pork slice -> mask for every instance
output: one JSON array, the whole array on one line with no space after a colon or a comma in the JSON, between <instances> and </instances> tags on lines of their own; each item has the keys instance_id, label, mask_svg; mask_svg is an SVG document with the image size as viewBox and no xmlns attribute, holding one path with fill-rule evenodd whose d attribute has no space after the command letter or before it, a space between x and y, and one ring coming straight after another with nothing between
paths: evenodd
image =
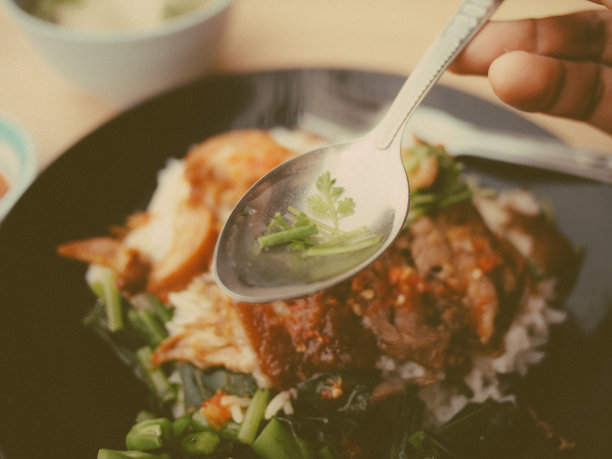
<instances>
[{"instance_id":1,"label":"pork slice","mask_svg":"<svg viewBox=\"0 0 612 459\"><path fill-rule=\"evenodd\" d=\"M508 247L502 244L491 232L474 206L470 203L462 203L445 210L437 216L437 222L443 230L452 253L454 267L464 291L463 305L470 311L476 333L481 343L485 345L491 343L500 313L511 309L515 310L521 285L520 270Z\"/></svg>"},{"instance_id":2,"label":"pork slice","mask_svg":"<svg viewBox=\"0 0 612 459\"><path fill-rule=\"evenodd\" d=\"M293 386L298 382L320 372L353 369L374 369L378 351L375 339L371 332L364 327L358 317L354 315L341 296L343 288L328 290L296 300L254 305L243 303L235 303L238 313L253 348L257 355L262 372L268 376L273 386L279 389L285 389Z\"/></svg>"},{"instance_id":3,"label":"pork slice","mask_svg":"<svg viewBox=\"0 0 612 459\"><path fill-rule=\"evenodd\" d=\"M379 347L387 354L400 359L412 360L432 369L442 369L446 364L452 340L452 331L443 320L443 314L447 313L448 307L441 288L437 288L425 278L424 274L431 271L427 266L438 265L432 258L427 261L424 253L420 270L415 267L408 251L410 240L409 234L403 234L390 249L369 268L356 276L352 282L352 293L349 303L359 312L363 313L364 321L377 337Z\"/></svg>"},{"instance_id":4,"label":"pork slice","mask_svg":"<svg viewBox=\"0 0 612 459\"><path fill-rule=\"evenodd\" d=\"M469 364L471 351L493 345L501 316L500 311L508 311L517 304L521 284L514 268L515 262L488 229L473 206L468 203L449 208L435 215L422 217L411 223L409 231L401 235L388 251L369 268L358 275L353 281L353 295L350 300L356 310L363 313L366 322L376 335L382 351L394 357L411 360L433 370L449 367L465 368Z\"/></svg>"},{"instance_id":5,"label":"pork slice","mask_svg":"<svg viewBox=\"0 0 612 459\"><path fill-rule=\"evenodd\" d=\"M445 236L443 232L430 216L423 216L412 223L409 230L411 238L410 244L410 248L415 267L419 275L425 278L436 277L441 278L445 278L454 274L454 269L452 265L452 253Z\"/></svg>"},{"instance_id":6,"label":"pork slice","mask_svg":"<svg viewBox=\"0 0 612 459\"><path fill-rule=\"evenodd\" d=\"M153 264L148 280L147 289L160 298L166 300L169 293L179 291L187 287L196 275L207 270L213 252L217 234L214 224L213 214L205 205L193 200L187 200L177 207L177 211L174 217L174 231L169 251L162 259Z\"/></svg>"}]
</instances>

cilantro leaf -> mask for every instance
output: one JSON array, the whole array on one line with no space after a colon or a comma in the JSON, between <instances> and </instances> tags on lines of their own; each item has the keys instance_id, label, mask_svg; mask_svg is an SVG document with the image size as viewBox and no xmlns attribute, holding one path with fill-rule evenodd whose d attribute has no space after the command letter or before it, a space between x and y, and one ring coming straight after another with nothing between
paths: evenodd
<instances>
[{"instance_id":1,"label":"cilantro leaf","mask_svg":"<svg viewBox=\"0 0 612 459\"><path fill-rule=\"evenodd\" d=\"M316 182L316 189L318 193L307 198L307 208L311 215L290 206L287 213L283 215L276 213L269 223L264 235L257 238L261 249L265 249L272 246L281 245L287 245L290 251L300 252L303 257L319 255L343 254L370 248L381 241L381 237L374 234L368 229L363 227L350 231L341 231L339 223L341 219L355 213L356 202L351 197L342 197L345 191L344 187L336 186L336 179L331 177L330 171L326 171L319 176Z\"/></svg>"},{"instance_id":2,"label":"cilantro leaf","mask_svg":"<svg viewBox=\"0 0 612 459\"><path fill-rule=\"evenodd\" d=\"M329 206L328 204L321 195L310 196L307 200L307 204L308 210L320 216L326 216L329 210Z\"/></svg>"},{"instance_id":3,"label":"cilantro leaf","mask_svg":"<svg viewBox=\"0 0 612 459\"><path fill-rule=\"evenodd\" d=\"M346 216L353 215L355 211L355 202L352 198L348 197L338 202L337 208L337 212L339 216Z\"/></svg>"}]
</instances>

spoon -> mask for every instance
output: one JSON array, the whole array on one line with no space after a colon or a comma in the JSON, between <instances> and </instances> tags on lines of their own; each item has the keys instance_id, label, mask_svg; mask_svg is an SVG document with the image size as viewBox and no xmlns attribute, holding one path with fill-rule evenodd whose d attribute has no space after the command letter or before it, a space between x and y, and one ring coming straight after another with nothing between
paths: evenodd
<instances>
[{"instance_id":1,"label":"spoon","mask_svg":"<svg viewBox=\"0 0 612 459\"><path fill-rule=\"evenodd\" d=\"M393 241L403 228L409 205L409 186L400 155L401 131L407 120L450 64L488 20L502 0L465 0L407 79L385 115L376 127L363 137L352 142L328 146L301 154L281 164L255 183L234 208L222 230L215 247L213 266L218 285L230 296L240 301L260 303L303 296L334 285L352 276L373 262ZM318 276L309 276L306 270L293 271L275 257L256 252L257 238L265 232L268 223L277 212L284 214L289 206L304 208L307 197L313 195L317 178L327 171L356 203L355 213L342 221L349 229L365 225L382 239L374 250L339 266L334 260L316 260Z\"/></svg>"}]
</instances>

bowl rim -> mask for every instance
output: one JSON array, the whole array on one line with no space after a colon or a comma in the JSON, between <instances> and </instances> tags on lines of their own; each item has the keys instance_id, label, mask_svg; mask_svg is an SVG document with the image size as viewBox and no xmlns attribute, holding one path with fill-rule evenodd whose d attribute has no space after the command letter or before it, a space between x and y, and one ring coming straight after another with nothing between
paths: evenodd
<instances>
[{"instance_id":1,"label":"bowl rim","mask_svg":"<svg viewBox=\"0 0 612 459\"><path fill-rule=\"evenodd\" d=\"M12 118L0 112L0 141L7 143L13 156L12 160L17 164L17 168L14 177L6 177L4 171L2 171L9 184L9 188L7 192L0 200L0 223L33 181L37 173L38 163L37 150L34 141L28 132Z\"/></svg>"},{"instance_id":2,"label":"bowl rim","mask_svg":"<svg viewBox=\"0 0 612 459\"><path fill-rule=\"evenodd\" d=\"M0 0L6 5L6 9L13 19L27 29L51 37L83 42L111 42L142 41L166 36L184 31L204 23L228 9L234 0L209 0L203 5L190 12L173 17L154 26L133 29L103 30L86 30L66 27L37 17L29 13L19 6L17 0Z\"/></svg>"}]
</instances>

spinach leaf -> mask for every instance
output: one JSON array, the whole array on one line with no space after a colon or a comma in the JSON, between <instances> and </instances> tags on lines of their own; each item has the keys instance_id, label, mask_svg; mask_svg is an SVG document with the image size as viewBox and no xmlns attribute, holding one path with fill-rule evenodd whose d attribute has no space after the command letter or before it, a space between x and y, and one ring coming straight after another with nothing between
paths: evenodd
<instances>
[{"instance_id":1,"label":"spinach leaf","mask_svg":"<svg viewBox=\"0 0 612 459\"><path fill-rule=\"evenodd\" d=\"M291 429L301 438L322 444L337 443L347 437L363 424L367 418L370 396L375 385L379 380L379 371L368 371L350 370L323 374L301 382L297 388L297 397L293 404L295 409L295 414L283 417L285 421L291 424Z\"/></svg>"},{"instance_id":2,"label":"spinach leaf","mask_svg":"<svg viewBox=\"0 0 612 459\"><path fill-rule=\"evenodd\" d=\"M223 389L226 393L243 397L250 397L255 393L257 386L251 375L233 372L222 368L215 368L202 370L188 363L179 363L178 368L183 384L185 404L186 409L197 409L201 406L202 402L212 397L219 389Z\"/></svg>"}]
</instances>

